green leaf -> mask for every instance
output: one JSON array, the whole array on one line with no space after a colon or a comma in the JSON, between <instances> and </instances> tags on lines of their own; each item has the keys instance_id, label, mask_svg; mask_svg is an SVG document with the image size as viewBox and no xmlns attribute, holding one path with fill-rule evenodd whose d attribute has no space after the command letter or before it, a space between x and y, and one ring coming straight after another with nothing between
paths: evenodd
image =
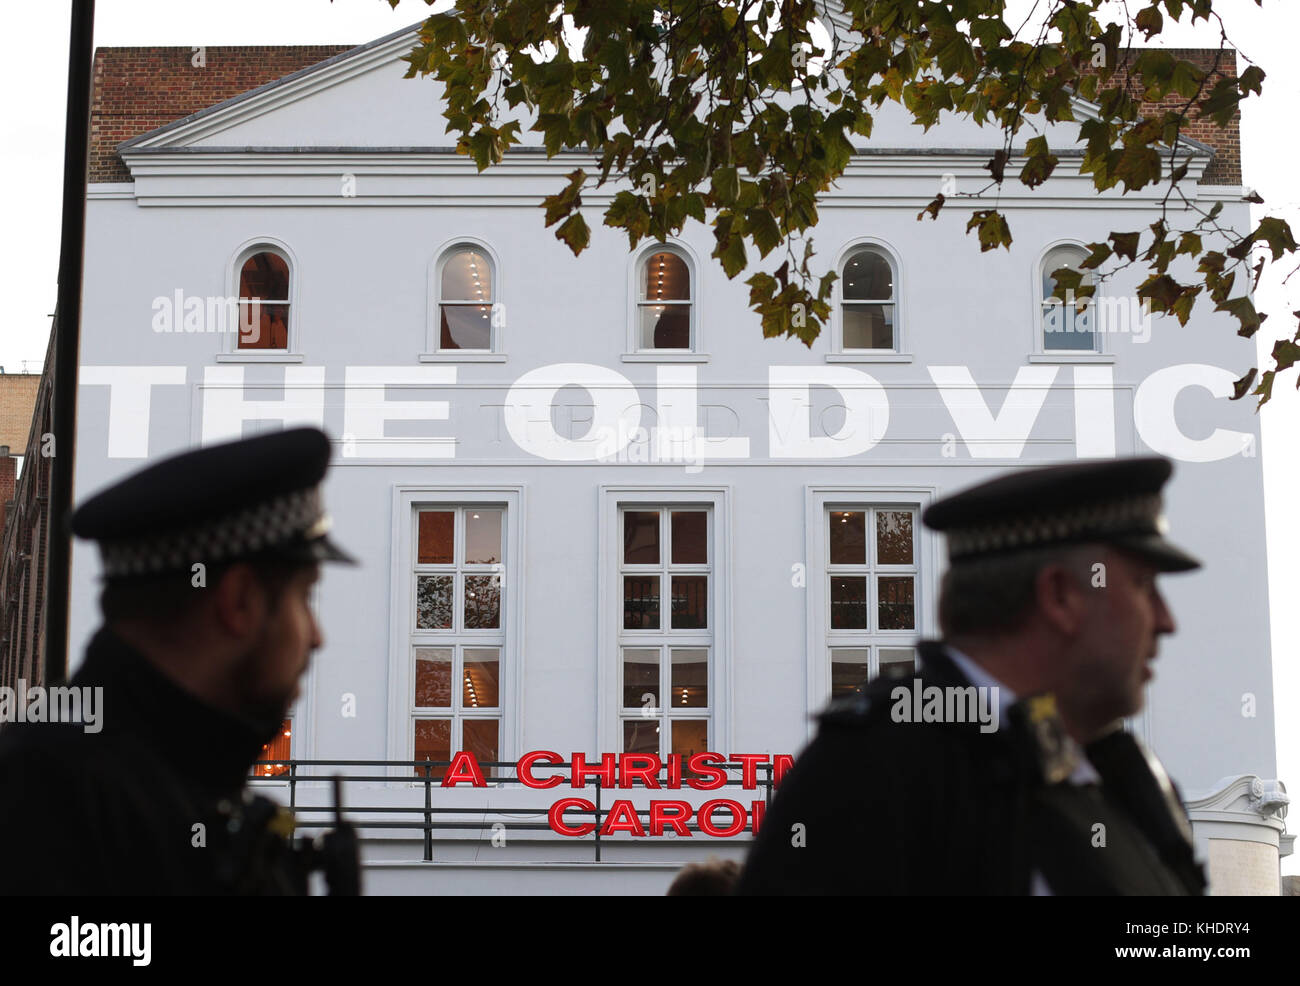
<instances>
[{"instance_id":1,"label":"green leaf","mask_svg":"<svg viewBox=\"0 0 1300 986\"><path fill-rule=\"evenodd\" d=\"M746 226L755 246L759 251L761 257L766 257L783 239L780 229L775 219L769 210L761 208L752 208L745 213Z\"/></svg>"},{"instance_id":2,"label":"green leaf","mask_svg":"<svg viewBox=\"0 0 1300 986\"><path fill-rule=\"evenodd\" d=\"M735 204L739 194L738 173L735 167L728 166L714 170L711 180L711 187L713 196L716 203L723 206Z\"/></svg>"},{"instance_id":3,"label":"green leaf","mask_svg":"<svg viewBox=\"0 0 1300 986\"><path fill-rule=\"evenodd\" d=\"M1252 367L1244 376L1234 382L1234 391L1231 400L1237 400L1242 398L1246 393L1251 383L1255 378L1258 371L1256 367Z\"/></svg>"},{"instance_id":4,"label":"green leaf","mask_svg":"<svg viewBox=\"0 0 1300 986\"><path fill-rule=\"evenodd\" d=\"M1137 29L1143 32L1147 40L1161 33L1163 26L1163 18L1157 6L1153 4L1137 13L1134 22Z\"/></svg>"},{"instance_id":5,"label":"green leaf","mask_svg":"<svg viewBox=\"0 0 1300 986\"><path fill-rule=\"evenodd\" d=\"M1128 232L1118 233L1112 232L1108 238L1113 245L1115 254L1130 261L1136 261L1140 235L1138 232Z\"/></svg>"},{"instance_id":6,"label":"green leaf","mask_svg":"<svg viewBox=\"0 0 1300 986\"><path fill-rule=\"evenodd\" d=\"M576 257L588 245L590 238L590 230L581 213L574 213L556 230L556 237L569 246Z\"/></svg>"},{"instance_id":7,"label":"green leaf","mask_svg":"<svg viewBox=\"0 0 1300 986\"><path fill-rule=\"evenodd\" d=\"M1005 245L1009 250L1012 240L1010 230L1004 217L994 209L974 212L966 228L967 232L976 227L982 253Z\"/></svg>"}]
</instances>

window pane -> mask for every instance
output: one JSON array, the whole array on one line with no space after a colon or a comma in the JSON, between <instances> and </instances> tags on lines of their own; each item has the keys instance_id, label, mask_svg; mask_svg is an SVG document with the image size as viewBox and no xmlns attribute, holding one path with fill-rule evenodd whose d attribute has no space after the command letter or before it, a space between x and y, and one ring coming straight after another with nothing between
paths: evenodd
<instances>
[{"instance_id":1,"label":"window pane","mask_svg":"<svg viewBox=\"0 0 1300 986\"><path fill-rule=\"evenodd\" d=\"M694 754L707 751L708 721L703 719L669 719L671 734L671 753L680 754L684 759ZM689 774L683 762L683 775Z\"/></svg>"},{"instance_id":2,"label":"window pane","mask_svg":"<svg viewBox=\"0 0 1300 986\"><path fill-rule=\"evenodd\" d=\"M465 629L495 629L500 627L500 607L501 603L500 576L495 575L465 576L464 625Z\"/></svg>"},{"instance_id":3,"label":"window pane","mask_svg":"<svg viewBox=\"0 0 1300 986\"><path fill-rule=\"evenodd\" d=\"M639 347L643 349L690 349L690 305L665 305L647 304L640 306Z\"/></svg>"},{"instance_id":4,"label":"window pane","mask_svg":"<svg viewBox=\"0 0 1300 986\"><path fill-rule=\"evenodd\" d=\"M289 315L289 305L269 304L260 302L248 303L240 302L239 307L239 326L238 349L287 349L287 323Z\"/></svg>"},{"instance_id":5,"label":"window pane","mask_svg":"<svg viewBox=\"0 0 1300 986\"><path fill-rule=\"evenodd\" d=\"M832 699L844 698L862 692L866 685L869 671L868 652L867 648L836 648L831 650L831 677Z\"/></svg>"},{"instance_id":6,"label":"window pane","mask_svg":"<svg viewBox=\"0 0 1300 986\"><path fill-rule=\"evenodd\" d=\"M499 704L499 651L495 648L466 648L464 652L463 696L462 700L464 708L496 708Z\"/></svg>"},{"instance_id":7,"label":"window pane","mask_svg":"<svg viewBox=\"0 0 1300 986\"><path fill-rule=\"evenodd\" d=\"M273 739L262 747L256 759L264 761L288 760L291 756L291 719L285 718L282 722L280 730ZM287 764L271 764L255 767L254 776L264 777L288 775L291 767Z\"/></svg>"},{"instance_id":8,"label":"window pane","mask_svg":"<svg viewBox=\"0 0 1300 986\"><path fill-rule=\"evenodd\" d=\"M491 272L489 263L481 252L471 249L461 249L447 259L443 266L440 301L483 301L490 302L492 298Z\"/></svg>"},{"instance_id":9,"label":"window pane","mask_svg":"<svg viewBox=\"0 0 1300 986\"><path fill-rule=\"evenodd\" d=\"M881 301L892 300L893 296L892 271L888 262L884 257L874 251L866 250L854 254L846 265L844 272L843 299L848 300L872 300Z\"/></svg>"},{"instance_id":10,"label":"window pane","mask_svg":"<svg viewBox=\"0 0 1300 986\"><path fill-rule=\"evenodd\" d=\"M894 349L893 333L894 309L893 304L844 304L843 309L843 345L845 349Z\"/></svg>"},{"instance_id":11,"label":"window pane","mask_svg":"<svg viewBox=\"0 0 1300 986\"><path fill-rule=\"evenodd\" d=\"M913 591L914 577L882 577L878 581L879 629L884 630L907 630L915 628Z\"/></svg>"},{"instance_id":12,"label":"window pane","mask_svg":"<svg viewBox=\"0 0 1300 986\"><path fill-rule=\"evenodd\" d=\"M471 508L466 510L466 553L465 562L469 564L493 564L502 561L501 538L503 510Z\"/></svg>"},{"instance_id":13,"label":"window pane","mask_svg":"<svg viewBox=\"0 0 1300 986\"><path fill-rule=\"evenodd\" d=\"M445 350L463 349L478 350L489 350L491 346L491 321L492 311L490 305L458 305L445 303L440 306L441 314L439 348Z\"/></svg>"},{"instance_id":14,"label":"window pane","mask_svg":"<svg viewBox=\"0 0 1300 986\"><path fill-rule=\"evenodd\" d=\"M878 511L876 535L877 545L877 560L879 564L913 564L913 532L912 513L908 511Z\"/></svg>"},{"instance_id":15,"label":"window pane","mask_svg":"<svg viewBox=\"0 0 1300 986\"><path fill-rule=\"evenodd\" d=\"M452 625L452 600L454 579L451 575L425 576L417 576L417 614L416 625L417 629L449 629Z\"/></svg>"},{"instance_id":16,"label":"window pane","mask_svg":"<svg viewBox=\"0 0 1300 986\"><path fill-rule=\"evenodd\" d=\"M708 627L707 614L708 577L704 575L680 576L673 575L672 580L672 609L671 626L675 629L702 629Z\"/></svg>"},{"instance_id":17,"label":"window pane","mask_svg":"<svg viewBox=\"0 0 1300 986\"><path fill-rule=\"evenodd\" d=\"M659 666L660 652L658 648L624 648L623 653L623 707L630 709L647 708L658 709L660 705L659 693L660 689L660 671Z\"/></svg>"},{"instance_id":18,"label":"window pane","mask_svg":"<svg viewBox=\"0 0 1300 986\"><path fill-rule=\"evenodd\" d=\"M674 648L671 652L671 699L673 708L704 708L708 706L708 650L701 648Z\"/></svg>"},{"instance_id":19,"label":"window pane","mask_svg":"<svg viewBox=\"0 0 1300 986\"><path fill-rule=\"evenodd\" d=\"M1092 272L1080 271L1079 264L1088 256L1087 252L1077 247L1065 246L1054 248L1045 256L1042 268L1042 300L1047 301L1053 297L1056 287L1054 272L1064 267L1084 274L1081 284L1091 284L1093 277ZM1062 301L1066 297L1062 291Z\"/></svg>"},{"instance_id":20,"label":"window pane","mask_svg":"<svg viewBox=\"0 0 1300 986\"><path fill-rule=\"evenodd\" d=\"M449 720L439 719L417 719L414 724L414 760L419 761L429 760L446 762L450 760L450 750L451 724ZM426 768L415 766L414 773L419 777L430 776L435 779L441 779L446 770L445 766Z\"/></svg>"},{"instance_id":21,"label":"window pane","mask_svg":"<svg viewBox=\"0 0 1300 986\"><path fill-rule=\"evenodd\" d=\"M624 629L658 629L660 625L659 607L660 579L656 574L646 576L624 576Z\"/></svg>"},{"instance_id":22,"label":"window pane","mask_svg":"<svg viewBox=\"0 0 1300 986\"><path fill-rule=\"evenodd\" d=\"M898 678L909 677L915 673L915 655L912 648L881 648L879 652L880 677Z\"/></svg>"},{"instance_id":23,"label":"window pane","mask_svg":"<svg viewBox=\"0 0 1300 986\"><path fill-rule=\"evenodd\" d=\"M472 754L480 764L499 761L499 721L492 719L487 720L464 720L463 725L463 749Z\"/></svg>"},{"instance_id":24,"label":"window pane","mask_svg":"<svg viewBox=\"0 0 1300 986\"><path fill-rule=\"evenodd\" d=\"M239 296L245 299L259 299L271 301L290 301L289 288L289 273L287 264L283 258L273 252L262 252L254 255L246 260L241 268Z\"/></svg>"},{"instance_id":25,"label":"window pane","mask_svg":"<svg viewBox=\"0 0 1300 986\"><path fill-rule=\"evenodd\" d=\"M419 707L451 707L452 648L439 648L417 647L416 652L416 678L415 705Z\"/></svg>"},{"instance_id":26,"label":"window pane","mask_svg":"<svg viewBox=\"0 0 1300 986\"><path fill-rule=\"evenodd\" d=\"M643 719L625 719L623 725L623 752L659 754L659 742L660 720L653 718Z\"/></svg>"},{"instance_id":27,"label":"window pane","mask_svg":"<svg viewBox=\"0 0 1300 986\"><path fill-rule=\"evenodd\" d=\"M1050 350L1090 351L1096 349L1096 341L1092 326L1093 306L1085 304L1069 305L1054 301L1045 301L1044 306L1044 348Z\"/></svg>"},{"instance_id":28,"label":"window pane","mask_svg":"<svg viewBox=\"0 0 1300 986\"><path fill-rule=\"evenodd\" d=\"M671 564L706 564L708 560L707 545L707 513L703 511L673 511L671 515Z\"/></svg>"},{"instance_id":29,"label":"window pane","mask_svg":"<svg viewBox=\"0 0 1300 986\"><path fill-rule=\"evenodd\" d=\"M623 559L625 564L658 564L660 560L659 541L659 513L652 511L625 511L624 516L624 546Z\"/></svg>"},{"instance_id":30,"label":"window pane","mask_svg":"<svg viewBox=\"0 0 1300 986\"><path fill-rule=\"evenodd\" d=\"M857 577L836 576L831 578L831 629L867 629L866 577Z\"/></svg>"},{"instance_id":31,"label":"window pane","mask_svg":"<svg viewBox=\"0 0 1300 986\"><path fill-rule=\"evenodd\" d=\"M646 301L665 300L683 301L691 299L689 270L684 260L672 252L662 251L648 256L644 266L644 274L641 285L641 299Z\"/></svg>"},{"instance_id":32,"label":"window pane","mask_svg":"<svg viewBox=\"0 0 1300 986\"><path fill-rule=\"evenodd\" d=\"M454 511L421 511L418 520L418 539L417 560L418 564L449 564L453 562L454 534Z\"/></svg>"},{"instance_id":33,"label":"window pane","mask_svg":"<svg viewBox=\"0 0 1300 986\"><path fill-rule=\"evenodd\" d=\"M866 554L865 511L830 511L830 563L835 564L866 564Z\"/></svg>"}]
</instances>

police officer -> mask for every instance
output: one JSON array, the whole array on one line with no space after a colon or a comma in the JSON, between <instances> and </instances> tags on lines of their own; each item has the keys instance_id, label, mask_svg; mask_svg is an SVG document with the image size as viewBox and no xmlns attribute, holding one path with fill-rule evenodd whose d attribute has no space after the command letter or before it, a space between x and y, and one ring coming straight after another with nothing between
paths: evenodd
<instances>
[{"instance_id":1,"label":"police officer","mask_svg":"<svg viewBox=\"0 0 1300 986\"><path fill-rule=\"evenodd\" d=\"M1155 584L1156 574L1196 569L1200 562L1166 540L1160 493L1173 467L1160 457L1069 464L1014 472L934 503L922 515L927 527L946 533L950 565L940 588L938 614L943 641L919 641L916 679L881 679L821 715L819 732L787 775L762 825L737 889L740 894L1089 894L1200 895L1206 886L1181 801L1157 761L1123 727L1123 720L1139 712L1160 636L1175 631L1173 619Z\"/></svg>"},{"instance_id":2,"label":"police officer","mask_svg":"<svg viewBox=\"0 0 1300 986\"><path fill-rule=\"evenodd\" d=\"M330 442L321 431L303 427L195 450L153 464L84 502L71 518L73 533L99 543L104 581L100 603L104 618L70 684L87 698L80 722L28 722L0 727L0 892L30 894L294 894L306 893L308 872L327 857L335 885L357 889L355 846L345 830L318 847L292 842L292 818L266 798L253 797L244 789L251 765L281 729L313 650L323 643L309 600L322 561L354 561L330 540L319 489L330 455Z\"/></svg>"}]
</instances>

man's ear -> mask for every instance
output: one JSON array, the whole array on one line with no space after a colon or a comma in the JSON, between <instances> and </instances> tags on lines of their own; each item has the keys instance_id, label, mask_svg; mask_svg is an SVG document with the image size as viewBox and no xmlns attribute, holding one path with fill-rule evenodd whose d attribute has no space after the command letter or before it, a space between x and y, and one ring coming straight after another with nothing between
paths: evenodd
<instances>
[{"instance_id":1,"label":"man's ear","mask_svg":"<svg viewBox=\"0 0 1300 986\"><path fill-rule=\"evenodd\" d=\"M218 625L234 638L248 638L254 635L266 617L267 605L264 588L252 566L245 563L236 563L229 566L221 575L213 590L215 615Z\"/></svg>"},{"instance_id":2,"label":"man's ear","mask_svg":"<svg viewBox=\"0 0 1300 986\"><path fill-rule=\"evenodd\" d=\"M1050 563L1041 567L1035 577L1035 594L1038 610L1044 620L1061 634L1070 637L1077 635L1083 627L1088 611L1087 588L1080 584L1077 577L1064 563Z\"/></svg>"}]
</instances>

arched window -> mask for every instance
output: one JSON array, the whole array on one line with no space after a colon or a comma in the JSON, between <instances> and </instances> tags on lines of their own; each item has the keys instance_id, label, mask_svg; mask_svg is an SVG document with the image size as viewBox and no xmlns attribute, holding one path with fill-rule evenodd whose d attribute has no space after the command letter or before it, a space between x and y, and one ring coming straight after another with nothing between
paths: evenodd
<instances>
[{"instance_id":1,"label":"arched window","mask_svg":"<svg viewBox=\"0 0 1300 986\"><path fill-rule=\"evenodd\" d=\"M1092 272L1080 270L1079 265L1089 254L1083 247L1068 244L1054 247L1044 255L1040 273L1040 297L1043 329L1042 344L1044 351L1097 351L1097 341L1090 298L1076 298L1073 288L1065 291L1062 298L1053 297L1056 288L1055 271L1065 268L1077 271L1084 275L1080 286L1095 284Z\"/></svg>"},{"instance_id":2,"label":"arched window","mask_svg":"<svg viewBox=\"0 0 1300 986\"><path fill-rule=\"evenodd\" d=\"M451 248L444 256L438 277L439 351L467 350L489 352L494 350L493 328L494 276L493 265L485 250L472 244L462 244Z\"/></svg>"},{"instance_id":3,"label":"arched window","mask_svg":"<svg viewBox=\"0 0 1300 986\"><path fill-rule=\"evenodd\" d=\"M280 251L267 247L256 247L239 266L239 320L237 350L289 350L291 275L289 261Z\"/></svg>"},{"instance_id":4,"label":"arched window","mask_svg":"<svg viewBox=\"0 0 1300 986\"><path fill-rule=\"evenodd\" d=\"M843 350L895 350L897 346L896 318L897 304L894 270L889 257L878 248L865 246L850 253L841 272L841 344Z\"/></svg>"},{"instance_id":5,"label":"arched window","mask_svg":"<svg viewBox=\"0 0 1300 986\"><path fill-rule=\"evenodd\" d=\"M694 346L692 292L690 269L684 257L666 245L649 253L641 261L637 276L637 349L642 350L691 350Z\"/></svg>"}]
</instances>

